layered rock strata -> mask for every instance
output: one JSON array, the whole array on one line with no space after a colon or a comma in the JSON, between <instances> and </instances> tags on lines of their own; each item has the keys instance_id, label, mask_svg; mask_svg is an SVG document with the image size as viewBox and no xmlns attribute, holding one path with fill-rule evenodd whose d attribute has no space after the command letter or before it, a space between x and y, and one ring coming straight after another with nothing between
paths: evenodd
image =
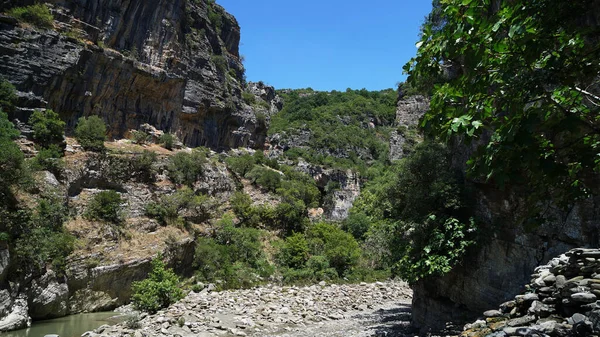
<instances>
[{"instance_id":1,"label":"layered rock strata","mask_svg":"<svg viewBox=\"0 0 600 337\"><path fill-rule=\"evenodd\" d=\"M240 28L235 18L218 5L203 1L170 1L160 0L142 1L100 0L90 1L48 1L55 18L55 29L46 30L20 24L12 17L0 16L0 74L14 84L18 91L19 108L15 116L25 122L34 108L50 108L60 113L70 129L74 127L79 117L99 114L107 123L111 137L121 137L146 122L159 129L174 133L188 146L204 146L221 149L244 146L260 147L265 137L266 127L257 120L256 112L262 109L244 103L240 95L245 88L243 67L239 53Z\"/></svg>"}]
</instances>

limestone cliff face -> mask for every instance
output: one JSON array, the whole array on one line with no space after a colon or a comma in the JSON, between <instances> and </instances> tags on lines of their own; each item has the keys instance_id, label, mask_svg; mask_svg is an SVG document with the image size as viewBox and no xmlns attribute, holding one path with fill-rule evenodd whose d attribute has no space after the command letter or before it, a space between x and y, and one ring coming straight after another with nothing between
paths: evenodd
<instances>
[{"instance_id":1,"label":"limestone cliff face","mask_svg":"<svg viewBox=\"0 0 600 337\"><path fill-rule=\"evenodd\" d=\"M420 118L426 113L429 108L429 99L420 95L415 96L410 96L399 99L397 105L395 125L399 129L392 132L390 136L390 148L389 157L391 161L398 160L406 156L414 144L422 140L417 130Z\"/></svg>"},{"instance_id":2,"label":"limestone cliff face","mask_svg":"<svg viewBox=\"0 0 600 337\"><path fill-rule=\"evenodd\" d=\"M149 123L159 129L176 133L185 144L191 146L201 145L219 149L242 146L258 147L264 139L265 128L260 126L256 117L256 109L241 101L241 92L245 89L244 70L239 53L240 29L237 21L220 6L203 1L182 0L174 1L161 0L139 1L107 0L93 0L59 1L46 1L51 6L55 19L55 30L44 30L21 25L9 17L0 17L0 74L13 83L19 92L19 110L15 116L24 121L34 108L51 108L60 113L72 129L80 116L99 115L107 122L112 137L120 137L144 123Z\"/></svg>"},{"instance_id":3,"label":"limestone cliff face","mask_svg":"<svg viewBox=\"0 0 600 337\"><path fill-rule=\"evenodd\" d=\"M421 328L443 328L446 321L462 322L475 319L484 311L495 308L500 304L523 292L530 278L531 272L537 265L548 262L551 258L576 247L597 247L600 236L600 198L592 199L580 202L567 211L562 211L548 205L542 220L533 226L527 224L525 215L529 205L513 191L501 191L484 184L477 184L474 189L476 204L474 208L480 229L481 245L471 250L461 264L444 276L434 277L419 281L413 285L414 292L412 313L414 323Z\"/></svg>"}]
</instances>

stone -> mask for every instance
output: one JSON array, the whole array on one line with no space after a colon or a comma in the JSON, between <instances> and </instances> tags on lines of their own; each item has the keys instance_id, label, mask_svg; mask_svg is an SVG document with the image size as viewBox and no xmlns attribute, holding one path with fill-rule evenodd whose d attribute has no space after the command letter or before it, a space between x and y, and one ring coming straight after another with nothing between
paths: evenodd
<instances>
[{"instance_id":1,"label":"stone","mask_svg":"<svg viewBox=\"0 0 600 337\"><path fill-rule=\"evenodd\" d=\"M64 281L60 282L56 275L52 270L48 270L41 278L33 280L31 286L28 296L29 298L29 314L34 319L44 319L57 317L61 317L67 314L67 303L69 296L69 292L67 284Z\"/></svg>"},{"instance_id":2,"label":"stone","mask_svg":"<svg viewBox=\"0 0 600 337\"><path fill-rule=\"evenodd\" d=\"M556 281L556 276L552 274L549 275L543 278L544 283L547 285L553 285Z\"/></svg>"},{"instance_id":3,"label":"stone","mask_svg":"<svg viewBox=\"0 0 600 337\"><path fill-rule=\"evenodd\" d=\"M563 288L566 283L566 279L564 275L558 275L557 277L556 275L555 286L559 289Z\"/></svg>"},{"instance_id":4,"label":"stone","mask_svg":"<svg viewBox=\"0 0 600 337\"><path fill-rule=\"evenodd\" d=\"M28 327L31 325L31 319L28 314L28 309L27 302L24 296L22 296L14 300L8 311L8 314L3 317L0 321L0 332L15 330Z\"/></svg>"},{"instance_id":5,"label":"stone","mask_svg":"<svg viewBox=\"0 0 600 337\"><path fill-rule=\"evenodd\" d=\"M498 310L489 310L485 312L482 314L486 317L496 317L503 316L503 313Z\"/></svg>"},{"instance_id":6,"label":"stone","mask_svg":"<svg viewBox=\"0 0 600 337\"><path fill-rule=\"evenodd\" d=\"M500 306L500 310L504 313L509 313L516 305L516 301L512 300L513 301L508 301L501 304Z\"/></svg>"},{"instance_id":7,"label":"stone","mask_svg":"<svg viewBox=\"0 0 600 337\"><path fill-rule=\"evenodd\" d=\"M570 296L573 301L581 303L592 303L596 301L597 300L597 296L593 294L589 293L581 292L577 292L579 293L575 293Z\"/></svg>"},{"instance_id":8,"label":"stone","mask_svg":"<svg viewBox=\"0 0 600 337\"><path fill-rule=\"evenodd\" d=\"M511 319L507 322L507 326L512 327L522 326L535 321L536 320L535 316L531 315L528 315L520 317L512 319Z\"/></svg>"}]
</instances>

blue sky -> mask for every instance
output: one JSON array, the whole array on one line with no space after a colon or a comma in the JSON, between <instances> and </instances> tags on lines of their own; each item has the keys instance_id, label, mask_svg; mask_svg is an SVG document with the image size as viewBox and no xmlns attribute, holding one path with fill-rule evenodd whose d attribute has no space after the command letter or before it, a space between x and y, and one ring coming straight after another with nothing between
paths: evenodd
<instances>
[{"instance_id":1,"label":"blue sky","mask_svg":"<svg viewBox=\"0 0 600 337\"><path fill-rule=\"evenodd\" d=\"M246 75L249 81L263 81L279 89L311 87L316 90L343 90L347 88L376 90L393 87L396 82L405 80L401 67L415 54L419 28L431 8L431 0L375 0L367 1L345 0L217 0L226 10L237 18L241 27L241 54L245 56Z\"/></svg>"}]
</instances>

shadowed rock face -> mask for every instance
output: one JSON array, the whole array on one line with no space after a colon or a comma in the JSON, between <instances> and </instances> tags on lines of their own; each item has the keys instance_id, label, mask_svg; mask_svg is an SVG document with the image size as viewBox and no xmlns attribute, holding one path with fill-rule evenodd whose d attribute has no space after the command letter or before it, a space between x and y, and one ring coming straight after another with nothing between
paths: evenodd
<instances>
[{"instance_id":1,"label":"shadowed rock face","mask_svg":"<svg viewBox=\"0 0 600 337\"><path fill-rule=\"evenodd\" d=\"M20 25L11 17L0 17L0 74L13 83L19 92L19 108L14 117L25 121L34 108L50 108L60 113L72 129L80 116L99 115L106 121L111 137L122 137L131 129L138 129L141 124L148 123L160 129L175 133L188 146L206 146L217 149L243 146L260 147L264 139L265 127L258 125L254 108L244 104L240 98L245 83L243 79L244 69L239 56L240 29L235 18L218 5L208 5L206 1L169 0L129 1L115 0L78 0L74 1L48 1L54 13L56 30L44 30Z\"/></svg>"},{"instance_id":2,"label":"shadowed rock face","mask_svg":"<svg viewBox=\"0 0 600 337\"><path fill-rule=\"evenodd\" d=\"M474 207L482 237L480 245L472 249L459 265L446 275L431 277L419 281L412 286L414 292L413 303L413 324L425 330L430 328L437 329L444 328L446 322L462 323L474 320L484 311L494 308L524 291L532 270L540 264L548 262L552 258L576 247L597 247L600 233L600 199L590 199L577 203L568 211L561 211L549 205L539 226L531 228L525 224L528 205L513 192L494 189L487 185L477 185L475 189L477 203Z\"/></svg>"}]
</instances>

